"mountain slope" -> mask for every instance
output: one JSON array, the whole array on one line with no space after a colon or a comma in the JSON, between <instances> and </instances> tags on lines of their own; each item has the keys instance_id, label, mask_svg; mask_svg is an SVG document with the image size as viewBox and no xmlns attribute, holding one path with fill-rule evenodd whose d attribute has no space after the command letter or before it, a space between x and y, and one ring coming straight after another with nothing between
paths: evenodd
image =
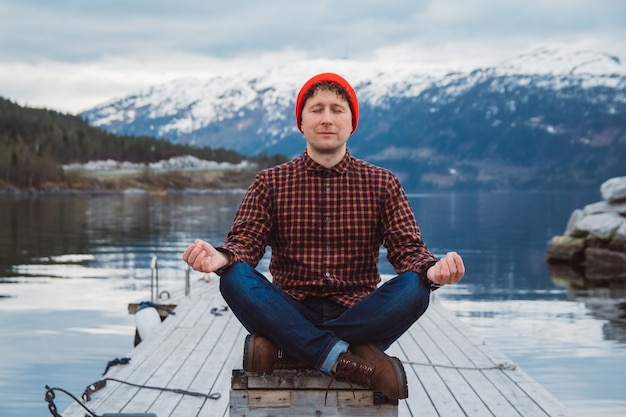
<instances>
[{"instance_id":1,"label":"mountain slope","mask_svg":"<svg viewBox=\"0 0 626 417\"><path fill-rule=\"evenodd\" d=\"M178 143L229 148L246 154L279 153L291 155L301 153L305 142L295 126L293 107L297 90L308 77L322 71L335 71L347 77L356 89L360 103L360 125L349 143L350 153L391 169L402 177L409 189L438 188L556 188L597 185L608 177L626 174L626 68L619 59L606 54L540 49L493 67L462 71L405 64L344 61L307 61L258 72L223 75L205 80L185 79L153 87L97 107L82 114L92 124L113 132L134 135L154 135Z\"/></svg>"}]
</instances>

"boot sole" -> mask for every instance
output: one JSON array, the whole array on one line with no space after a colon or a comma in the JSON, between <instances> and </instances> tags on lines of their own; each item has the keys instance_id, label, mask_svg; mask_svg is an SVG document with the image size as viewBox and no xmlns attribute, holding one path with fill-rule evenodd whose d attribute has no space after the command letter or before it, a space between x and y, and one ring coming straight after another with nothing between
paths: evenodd
<instances>
[{"instance_id":1,"label":"boot sole","mask_svg":"<svg viewBox=\"0 0 626 417\"><path fill-rule=\"evenodd\" d=\"M401 361L396 357L392 357L393 361L393 365L396 372L398 385L400 391L397 399L404 399L408 398L408 384L405 370L403 366Z\"/></svg>"},{"instance_id":2,"label":"boot sole","mask_svg":"<svg viewBox=\"0 0 626 417\"><path fill-rule=\"evenodd\" d=\"M243 357L243 367L244 371L254 372L251 368L251 364L253 364L253 355L254 349L249 347L253 346L254 342L255 335L249 334L245 338Z\"/></svg>"}]
</instances>

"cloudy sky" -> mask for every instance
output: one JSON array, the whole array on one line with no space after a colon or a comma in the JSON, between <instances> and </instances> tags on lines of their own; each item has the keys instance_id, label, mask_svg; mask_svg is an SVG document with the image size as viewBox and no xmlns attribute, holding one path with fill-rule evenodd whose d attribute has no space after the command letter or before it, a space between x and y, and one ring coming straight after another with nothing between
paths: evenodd
<instances>
[{"instance_id":1,"label":"cloudy sky","mask_svg":"<svg viewBox=\"0 0 626 417\"><path fill-rule=\"evenodd\" d=\"M333 59L406 61L437 65L466 66L491 65L541 46L606 52L626 60L626 0L348 0L344 1L250 0L0 0L0 95L20 104L76 113L111 99L121 97L147 86L186 76L203 77L225 72L262 68L296 60L315 58Z\"/></svg>"}]
</instances>

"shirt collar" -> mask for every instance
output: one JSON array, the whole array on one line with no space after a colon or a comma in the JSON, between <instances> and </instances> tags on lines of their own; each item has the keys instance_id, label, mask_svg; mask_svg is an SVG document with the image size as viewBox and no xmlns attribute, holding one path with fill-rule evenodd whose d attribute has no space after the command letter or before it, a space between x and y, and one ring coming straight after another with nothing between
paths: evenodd
<instances>
[{"instance_id":1,"label":"shirt collar","mask_svg":"<svg viewBox=\"0 0 626 417\"><path fill-rule=\"evenodd\" d=\"M347 150L345 156L340 162L333 166L329 168L327 168L313 160L308 154L305 149L303 156L304 165L306 169L311 171L323 173L332 173L335 175L342 175L346 173L353 159Z\"/></svg>"}]
</instances>

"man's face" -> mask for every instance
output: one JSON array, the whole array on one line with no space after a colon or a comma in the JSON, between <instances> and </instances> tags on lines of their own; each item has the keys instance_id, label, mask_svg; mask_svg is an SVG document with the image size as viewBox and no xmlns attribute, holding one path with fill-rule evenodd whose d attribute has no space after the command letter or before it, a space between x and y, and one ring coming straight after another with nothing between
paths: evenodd
<instances>
[{"instance_id":1,"label":"man's face","mask_svg":"<svg viewBox=\"0 0 626 417\"><path fill-rule=\"evenodd\" d=\"M333 92L325 90L318 90L315 94L306 101L302 111L302 119L301 128L307 142L307 146L310 151L322 154L326 154L340 152L341 154L345 153L346 145L352 131L352 114L349 104L345 99Z\"/></svg>"}]
</instances>

